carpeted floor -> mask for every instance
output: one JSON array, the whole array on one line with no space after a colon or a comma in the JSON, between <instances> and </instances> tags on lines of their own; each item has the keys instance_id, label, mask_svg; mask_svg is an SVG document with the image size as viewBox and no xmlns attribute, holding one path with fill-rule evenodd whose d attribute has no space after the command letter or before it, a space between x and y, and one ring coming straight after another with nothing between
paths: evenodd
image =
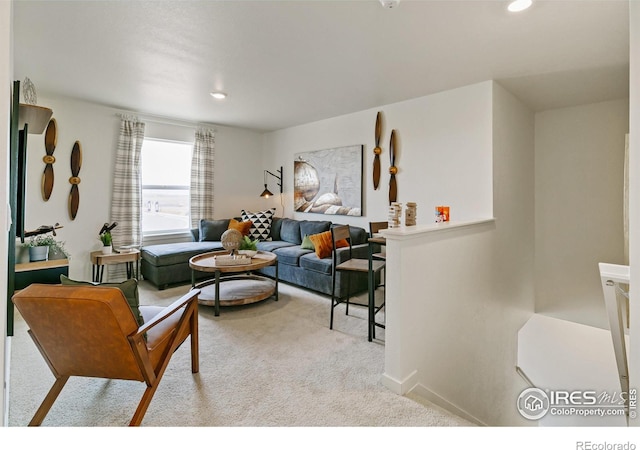
<instances>
[{"instance_id":1,"label":"carpeted floor","mask_svg":"<svg viewBox=\"0 0 640 450\"><path fill-rule=\"evenodd\" d=\"M344 316L344 309L337 309L334 330L328 328L330 299L281 282L279 302L270 299L251 305L223 308L219 317L215 317L211 307L200 306L199 317L200 345L200 374L191 374L189 345L184 345L175 353L143 421L142 426L181 427L189 426L222 427L341 427L345 426L394 427L472 426L472 424L437 407L408 397L397 396L381 385L380 380L384 364L384 330L378 332L379 341L367 342L366 312L365 308L351 307L350 316ZM42 426L127 426L145 386L140 382L71 378L45 420ZM26 325L16 311L15 334L11 341L9 425L21 427L27 424L53 382L53 377L28 335ZM158 291L142 280L140 284L141 304L166 305L189 290L189 285Z\"/></svg>"}]
</instances>

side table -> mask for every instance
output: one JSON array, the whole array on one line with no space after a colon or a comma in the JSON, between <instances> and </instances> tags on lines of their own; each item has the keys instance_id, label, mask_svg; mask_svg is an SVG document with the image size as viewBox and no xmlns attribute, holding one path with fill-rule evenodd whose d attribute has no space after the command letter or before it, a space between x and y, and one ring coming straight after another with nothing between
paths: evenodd
<instances>
[{"instance_id":1,"label":"side table","mask_svg":"<svg viewBox=\"0 0 640 450\"><path fill-rule=\"evenodd\" d=\"M103 254L101 250L91 252L92 272L92 281L95 282L101 283L103 278L104 266L107 265L126 263L127 278L135 277L137 280L139 276L139 271L140 251L136 249L125 253L121 253Z\"/></svg>"}]
</instances>

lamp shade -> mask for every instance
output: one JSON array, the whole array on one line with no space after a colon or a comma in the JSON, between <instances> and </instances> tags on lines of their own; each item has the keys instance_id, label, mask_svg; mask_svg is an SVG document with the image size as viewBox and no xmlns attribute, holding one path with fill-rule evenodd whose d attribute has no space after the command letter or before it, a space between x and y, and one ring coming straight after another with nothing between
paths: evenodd
<instances>
[{"instance_id":1,"label":"lamp shade","mask_svg":"<svg viewBox=\"0 0 640 450\"><path fill-rule=\"evenodd\" d=\"M260 197L264 198L268 198L272 196L273 196L273 194L272 192L268 190L267 186L265 183L265 188L263 192L261 193Z\"/></svg>"},{"instance_id":2,"label":"lamp shade","mask_svg":"<svg viewBox=\"0 0 640 450\"><path fill-rule=\"evenodd\" d=\"M28 104L19 103L19 129L23 129L25 123L29 125L28 130L29 134L42 134L47 126L52 115L53 111L49 108Z\"/></svg>"}]
</instances>

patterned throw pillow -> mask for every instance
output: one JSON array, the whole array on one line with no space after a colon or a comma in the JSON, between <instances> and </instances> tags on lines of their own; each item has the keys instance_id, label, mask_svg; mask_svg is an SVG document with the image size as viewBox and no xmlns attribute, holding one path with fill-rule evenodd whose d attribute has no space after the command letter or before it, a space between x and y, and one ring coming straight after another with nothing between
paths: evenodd
<instances>
[{"instance_id":1,"label":"patterned throw pillow","mask_svg":"<svg viewBox=\"0 0 640 450\"><path fill-rule=\"evenodd\" d=\"M272 219L275 213L275 207L268 210L257 212L251 212L243 210L241 212L242 222L251 221L252 223L250 230L249 235L252 240L267 241L271 240L270 235Z\"/></svg>"},{"instance_id":2,"label":"patterned throw pillow","mask_svg":"<svg viewBox=\"0 0 640 450\"><path fill-rule=\"evenodd\" d=\"M241 222L234 219L230 219L228 229L235 229L241 232L243 236L248 236L252 225L252 221L243 221Z\"/></svg>"},{"instance_id":3,"label":"patterned throw pillow","mask_svg":"<svg viewBox=\"0 0 640 450\"><path fill-rule=\"evenodd\" d=\"M309 240L310 239L314 246L316 255L321 259L325 258L331 255L333 250L333 245L331 231L327 231L309 236ZM336 241L336 247L338 248L345 247L349 246L348 242L344 239Z\"/></svg>"}]
</instances>

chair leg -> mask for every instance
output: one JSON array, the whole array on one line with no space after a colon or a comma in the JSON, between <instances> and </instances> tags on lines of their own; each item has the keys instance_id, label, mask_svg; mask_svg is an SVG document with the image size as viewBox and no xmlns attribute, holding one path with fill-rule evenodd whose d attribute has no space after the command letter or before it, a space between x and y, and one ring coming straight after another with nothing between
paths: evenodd
<instances>
[{"instance_id":1,"label":"chair leg","mask_svg":"<svg viewBox=\"0 0 640 450\"><path fill-rule=\"evenodd\" d=\"M198 306L197 302L194 302L194 310L190 319L190 329L191 351L192 373L199 373L199 346L198 323Z\"/></svg>"},{"instance_id":2,"label":"chair leg","mask_svg":"<svg viewBox=\"0 0 640 450\"><path fill-rule=\"evenodd\" d=\"M346 304L345 315L348 315L349 311L350 299L351 276L352 275L348 272L343 272L347 279L347 291Z\"/></svg>"},{"instance_id":3,"label":"chair leg","mask_svg":"<svg viewBox=\"0 0 640 450\"><path fill-rule=\"evenodd\" d=\"M147 387L138 406L130 423L129 426L139 426L141 423L147 410L160 382L159 377L154 384Z\"/></svg>"},{"instance_id":4,"label":"chair leg","mask_svg":"<svg viewBox=\"0 0 640 450\"><path fill-rule=\"evenodd\" d=\"M38 409L29 424L29 426L40 426L55 401L68 380L70 376L63 376L57 379L49 391L47 395Z\"/></svg>"},{"instance_id":5,"label":"chair leg","mask_svg":"<svg viewBox=\"0 0 640 450\"><path fill-rule=\"evenodd\" d=\"M333 329L334 309L335 305L335 293L336 277L335 273L333 273L332 280L332 290L331 301L330 322L330 329Z\"/></svg>"}]
</instances>

